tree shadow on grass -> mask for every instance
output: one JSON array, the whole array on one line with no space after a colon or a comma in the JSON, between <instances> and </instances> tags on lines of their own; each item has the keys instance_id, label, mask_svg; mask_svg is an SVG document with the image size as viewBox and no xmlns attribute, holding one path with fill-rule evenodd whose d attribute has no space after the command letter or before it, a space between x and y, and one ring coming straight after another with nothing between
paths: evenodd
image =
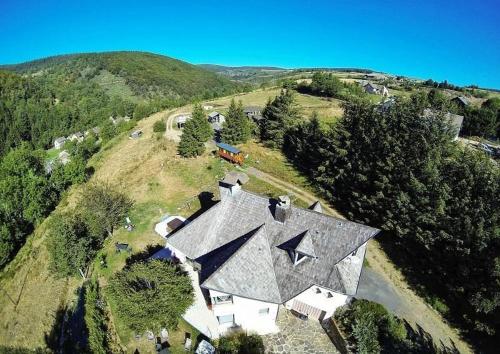
<instances>
[{"instance_id":1,"label":"tree shadow on grass","mask_svg":"<svg viewBox=\"0 0 500 354\"><path fill-rule=\"evenodd\" d=\"M138 262L142 262L147 260L156 253L164 248L164 246L160 244L156 244L158 245L148 245L145 250L135 254L133 254L126 259L126 265L127 267L133 264Z\"/></svg>"},{"instance_id":2,"label":"tree shadow on grass","mask_svg":"<svg viewBox=\"0 0 500 354\"><path fill-rule=\"evenodd\" d=\"M447 346L441 341L437 344L433 339L431 335L423 329L420 325L416 324L416 329L412 326L404 319L404 323L407 333L407 337L410 343L405 349L408 353L412 353L419 354L417 353L444 354L458 354L460 353L456 347L454 342L450 339L451 346Z\"/></svg>"},{"instance_id":3,"label":"tree shadow on grass","mask_svg":"<svg viewBox=\"0 0 500 354\"><path fill-rule=\"evenodd\" d=\"M44 338L46 346L51 352L67 354L74 353L86 353L87 341L87 336L88 336L84 320L84 291L82 287L77 290L78 294L78 298L75 304L71 308L66 306L60 306L57 310L54 316L54 323L50 331L45 334Z\"/></svg>"}]
</instances>

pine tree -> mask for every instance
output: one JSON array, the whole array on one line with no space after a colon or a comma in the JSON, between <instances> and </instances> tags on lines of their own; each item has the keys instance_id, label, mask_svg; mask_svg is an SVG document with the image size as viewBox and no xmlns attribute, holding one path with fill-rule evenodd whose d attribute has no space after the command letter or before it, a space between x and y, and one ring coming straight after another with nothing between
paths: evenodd
<instances>
[{"instance_id":1,"label":"pine tree","mask_svg":"<svg viewBox=\"0 0 500 354\"><path fill-rule=\"evenodd\" d=\"M193 107L192 119L187 120L184 126L183 132L181 136L181 140L178 146L178 151L181 156L186 157L193 157L201 155L205 149L204 143L213 136L213 132L202 107L198 104Z\"/></svg>"},{"instance_id":2,"label":"pine tree","mask_svg":"<svg viewBox=\"0 0 500 354\"><path fill-rule=\"evenodd\" d=\"M295 103L294 96L290 90L282 90L279 96L275 97L274 101L268 101L262 113L263 119L261 122L261 139L268 145L275 148L279 148L283 146L285 133L297 123L300 117L300 112Z\"/></svg>"},{"instance_id":3,"label":"pine tree","mask_svg":"<svg viewBox=\"0 0 500 354\"><path fill-rule=\"evenodd\" d=\"M244 112L241 100L237 106L234 100L232 98L229 108L227 116L223 126L221 137L223 142L230 144L238 144L245 143L250 138L252 129L252 124L250 120L244 113Z\"/></svg>"}]
</instances>

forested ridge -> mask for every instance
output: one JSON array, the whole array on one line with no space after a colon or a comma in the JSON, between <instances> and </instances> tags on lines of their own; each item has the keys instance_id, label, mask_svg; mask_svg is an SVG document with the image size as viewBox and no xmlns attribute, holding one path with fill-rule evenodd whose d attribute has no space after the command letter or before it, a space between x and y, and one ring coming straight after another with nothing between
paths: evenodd
<instances>
[{"instance_id":1,"label":"forested ridge","mask_svg":"<svg viewBox=\"0 0 500 354\"><path fill-rule=\"evenodd\" d=\"M128 116L139 119L159 110L184 104L192 100L211 98L232 93L245 88L213 73L184 62L154 54L138 52L111 52L113 53L81 54L53 57L16 65L3 66L4 71L0 71L0 156L4 155L10 147L18 146L21 141L27 141L37 148L48 148L56 137L68 134L100 125L110 116Z\"/></svg>"}]
</instances>

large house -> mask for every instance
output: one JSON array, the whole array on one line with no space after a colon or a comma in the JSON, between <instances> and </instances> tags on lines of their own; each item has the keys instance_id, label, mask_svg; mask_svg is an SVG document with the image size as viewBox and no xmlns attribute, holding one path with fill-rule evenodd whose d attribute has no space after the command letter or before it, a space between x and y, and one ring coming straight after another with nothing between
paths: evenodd
<instances>
[{"instance_id":1,"label":"large house","mask_svg":"<svg viewBox=\"0 0 500 354\"><path fill-rule=\"evenodd\" d=\"M185 314L186 319L207 335L215 339L229 330L236 328L263 334L280 331L275 323L278 310L291 310L304 315L311 319L322 320L332 316L336 308L345 304L356 294L368 240L375 236L380 230L323 214L319 203L315 203L308 210L292 205L287 195L276 200L244 191L238 183L232 184L219 182L221 200L190 223L176 232L167 239L165 252L169 257L181 262L191 275L197 295L196 303Z\"/></svg>"}]
</instances>

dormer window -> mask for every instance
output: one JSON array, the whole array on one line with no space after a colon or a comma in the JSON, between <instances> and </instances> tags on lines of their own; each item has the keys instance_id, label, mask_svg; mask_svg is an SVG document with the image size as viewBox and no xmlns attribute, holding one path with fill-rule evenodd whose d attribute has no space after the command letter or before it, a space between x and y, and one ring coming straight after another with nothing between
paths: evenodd
<instances>
[{"instance_id":1,"label":"dormer window","mask_svg":"<svg viewBox=\"0 0 500 354\"><path fill-rule=\"evenodd\" d=\"M296 251L294 251L294 265L297 265L302 262L310 256L308 256L306 255Z\"/></svg>"}]
</instances>

